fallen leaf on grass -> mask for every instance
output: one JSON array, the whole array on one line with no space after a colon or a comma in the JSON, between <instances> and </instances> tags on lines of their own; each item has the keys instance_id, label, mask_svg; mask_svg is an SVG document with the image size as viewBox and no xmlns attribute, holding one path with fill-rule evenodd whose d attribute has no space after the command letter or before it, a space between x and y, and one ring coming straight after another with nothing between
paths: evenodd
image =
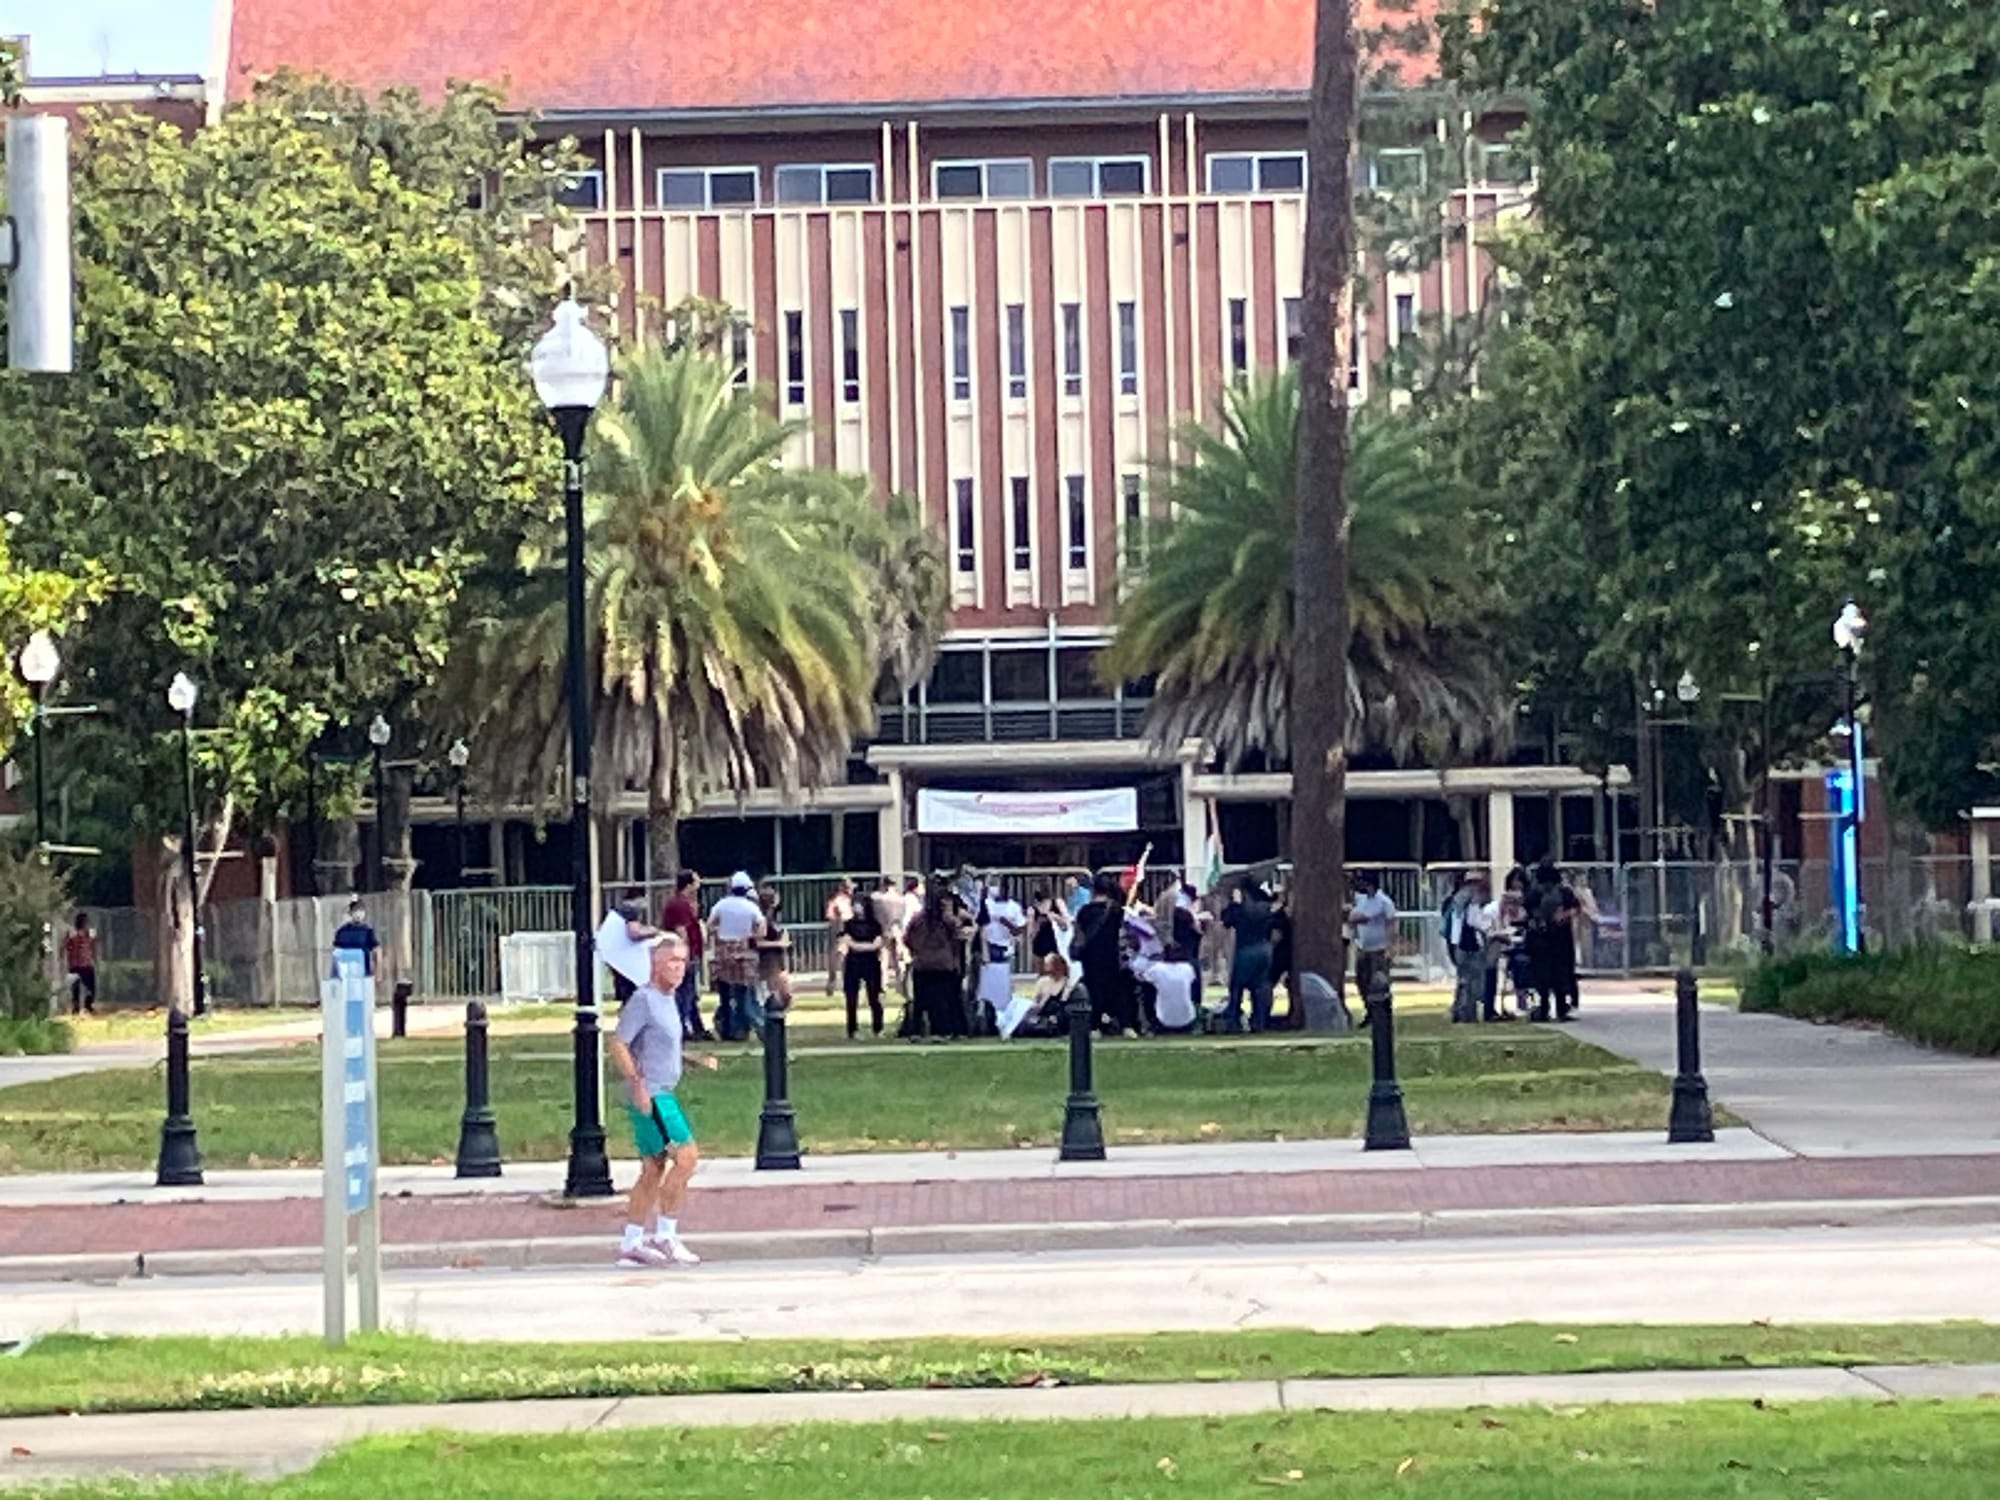
<instances>
[{"instance_id":1,"label":"fallen leaf on grass","mask_svg":"<svg viewBox=\"0 0 2000 1500\"><path fill-rule=\"evenodd\" d=\"M1222 1126L1216 1122L1205 1122L1198 1127L1198 1134L1204 1137L1213 1137L1221 1134Z\"/></svg>"},{"instance_id":2,"label":"fallen leaf on grass","mask_svg":"<svg viewBox=\"0 0 2000 1500\"><path fill-rule=\"evenodd\" d=\"M1507 1426L1506 1422L1494 1417L1486 1416L1481 1418L1481 1426L1487 1429L1501 1429Z\"/></svg>"},{"instance_id":3,"label":"fallen leaf on grass","mask_svg":"<svg viewBox=\"0 0 2000 1500\"><path fill-rule=\"evenodd\" d=\"M1573 1333L1564 1332L1554 1335L1553 1343L1573 1345L1579 1343L1579 1337Z\"/></svg>"},{"instance_id":4,"label":"fallen leaf on grass","mask_svg":"<svg viewBox=\"0 0 2000 1500\"><path fill-rule=\"evenodd\" d=\"M949 1439L946 1433L938 1431L932 1431L925 1434L926 1441L934 1443L946 1443Z\"/></svg>"},{"instance_id":5,"label":"fallen leaf on grass","mask_svg":"<svg viewBox=\"0 0 2000 1500\"><path fill-rule=\"evenodd\" d=\"M1020 1388L1037 1387L1045 1388L1060 1385L1061 1381L1045 1370L1029 1370L1016 1375L1010 1382L1012 1386Z\"/></svg>"},{"instance_id":6,"label":"fallen leaf on grass","mask_svg":"<svg viewBox=\"0 0 2000 1500\"><path fill-rule=\"evenodd\" d=\"M1406 1456L1397 1466L1395 1473L1398 1478L1402 1477L1416 1466L1417 1460L1415 1456Z\"/></svg>"},{"instance_id":7,"label":"fallen leaf on grass","mask_svg":"<svg viewBox=\"0 0 2000 1500\"><path fill-rule=\"evenodd\" d=\"M1163 1456L1156 1462L1156 1468L1170 1479L1177 1475L1177 1466L1171 1456Z\"/></svg>"},{"instance_id":8,"label":"fallen leaf on grass","mask_svg":"<svg viewBox=\"0 0 2000 1500\"><path fill-rule=\"evenodd\" d=\"M19 1458L26 1458L32 1456L32 1450L25 1446L19 1445L14 1445L10 1450L11 1456Z\"/></svg>"}]
</instances>

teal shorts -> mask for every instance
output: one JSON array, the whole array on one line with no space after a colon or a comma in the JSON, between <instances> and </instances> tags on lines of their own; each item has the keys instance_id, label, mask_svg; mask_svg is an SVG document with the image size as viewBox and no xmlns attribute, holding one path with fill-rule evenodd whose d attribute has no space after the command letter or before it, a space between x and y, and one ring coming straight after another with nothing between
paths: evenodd
<instances>
[{"instance_id":1,"label":"teal shorts","mask_svg":"<svg viewBox=\"0 0 2000 1500\"><path fill-rule=\"evenodd\" d=\"M675 1147L693 1144L694 1138L691 1126L683 1109L674 1095L670 1092L654 1095L651 1112L643 1113L627 1102L626 1108L631 1120L635 1144L640 1155L646 1158L656 1157Z\"/></svg>"}]
</instances>

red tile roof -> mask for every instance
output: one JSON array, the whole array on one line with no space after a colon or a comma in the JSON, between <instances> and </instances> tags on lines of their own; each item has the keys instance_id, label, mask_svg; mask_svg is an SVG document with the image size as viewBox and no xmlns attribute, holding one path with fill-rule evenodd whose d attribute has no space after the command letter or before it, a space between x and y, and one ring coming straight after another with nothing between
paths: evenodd
<instances>
[{"instance_id":1,"label":"red tile roof","mask_svg":"<svg viewBox=\"0 0 2000 1500\"><path fill-rule=\"evenodd\" d=\"M448 79L475 79L503 84L512 105L543 110L658 111L941 104L1028 99L1186 98L1304 93L1309 80L1314 0L748 0L233 0L229 93L244 96L256 75L285 66L331 74L369 90L409 83L435 94ZM1378 0L1357 0L1364 18L1374 14Z\"/></svg>"}]
</instances>

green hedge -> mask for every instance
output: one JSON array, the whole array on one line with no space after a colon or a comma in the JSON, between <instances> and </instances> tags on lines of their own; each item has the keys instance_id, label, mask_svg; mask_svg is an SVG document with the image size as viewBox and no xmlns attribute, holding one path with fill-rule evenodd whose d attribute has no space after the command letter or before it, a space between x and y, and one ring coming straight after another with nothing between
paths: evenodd
<instances>
[{"instance_id":1,"label":"green hedge","mask_svg":"<svg viewBox=\"0 0 2000 1500\"><path fill-rule=\"evenodd\" d=\"M1743 979L1741 1009L1819 1021L1872 1023L1919 1043L1982 1056L2000 1055L2000 953L1933 946L1870 955L1798 954L1759 964Z\"/></svg>"},{"instance_id":2,"label":"green hedge","mask_svg":"<svg viewBox=\"0 0 2000 1500\"><path fill-rule=\"evenodd\" d=\"M76 1044L74 1029L68 1022L49 1018L20 1019L0 1017L0 1056L15 1055L44 1055L73 1052Z\"/></svg>"}]
</instances>

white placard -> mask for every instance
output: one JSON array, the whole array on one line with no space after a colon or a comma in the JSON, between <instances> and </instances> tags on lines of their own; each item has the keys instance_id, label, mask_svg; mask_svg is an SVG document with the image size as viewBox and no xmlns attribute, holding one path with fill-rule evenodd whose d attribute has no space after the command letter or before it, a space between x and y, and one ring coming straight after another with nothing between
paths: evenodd
<instances>
[{"instance_id":1,"label":"white placard","mask_svg":"<svg viewBox=\"0 0 2000 1500\"><path fill-rule=\"evenodd\" d=\"M366 956L362 951L336 949L335 976L323 986L322 1107L324 1337L329 1346L344 1343L346 1330L349 1218L357 1220L357 1328L365 1333L380 1327L380 1227L378 1182L379 1138L377 1071L374 1030L375 980L366 970Z\"/></svg>"},{"instance_id":2,"label":"white placard","mask_svg":"<svg viewBox=\"0 0 2000 1500\"><path fill-rule=\"evenodd\" d=\"M920 789L918 795L918 832L926 834L999 834L1121 833L1135 831L1138 825L1137 791L1133 787L1061 792L970 792Z\"/></svg>"}]
</instances>

